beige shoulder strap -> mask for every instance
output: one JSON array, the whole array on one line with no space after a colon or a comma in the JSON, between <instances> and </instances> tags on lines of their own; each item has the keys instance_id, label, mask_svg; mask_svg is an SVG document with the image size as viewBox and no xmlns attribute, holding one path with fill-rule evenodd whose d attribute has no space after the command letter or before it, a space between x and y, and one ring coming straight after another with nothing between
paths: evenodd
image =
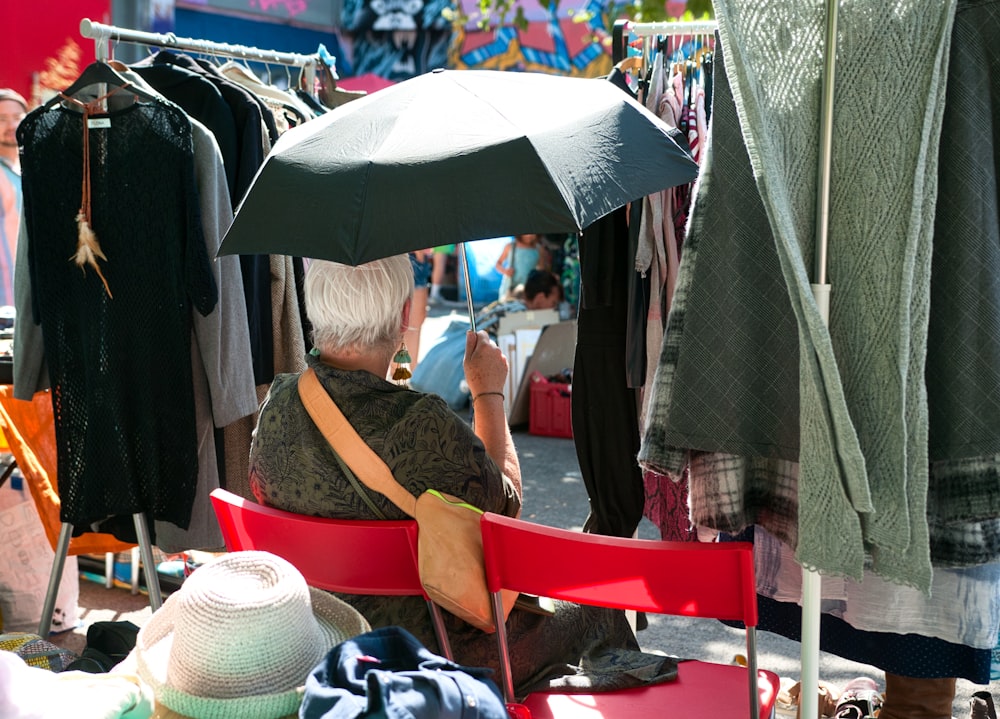
<instances>
[{"instance_id":1,"label":"beige shoulder strap","mask_svg":"<svg viewBox=\"0 0 1000 719\"><path fill-rule=\"evenodd\" d=\"M306 409L327 440L365 486L384 495L411 518L415 516L416 498L395 480L387 465L364 441L350 424L322 385L312 368L308 368L300 376L298 383L299 394Z\"/></svg>"}]
</instances>

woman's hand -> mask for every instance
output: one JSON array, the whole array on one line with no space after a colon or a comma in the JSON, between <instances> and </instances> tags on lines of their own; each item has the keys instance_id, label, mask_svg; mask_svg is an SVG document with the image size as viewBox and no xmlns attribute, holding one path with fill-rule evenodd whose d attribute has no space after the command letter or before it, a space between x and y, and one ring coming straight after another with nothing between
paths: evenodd
<instances>
[{"instance_id":1,"label":"woman's hand","mask_svg":"<svg viewBox=\"0 0 1000 719\"><path fill-rule=\"evenodd\" d=\"M504 475L512 484L518 496L522 497L522 486L518 457L511 437L505 412L503 391L508 373L507 359L485 331L467 332L464 365L466 381L472 395L475 412L474 417L474 431L483 443L487 453L500 468Z\"/></svg>"},{"instance_id":2,"label":"woman's hand","mask_svg":"<svg viewBox=\"0 0 1000 719\"><path fill-rule=\"evenodd\" d=\"M469 332L466 337L466 349L463 363L466 381L473 398L487 392L502 393L506 382L508 371L507 359L485 331Z\"/></svg>"}]
</instances>

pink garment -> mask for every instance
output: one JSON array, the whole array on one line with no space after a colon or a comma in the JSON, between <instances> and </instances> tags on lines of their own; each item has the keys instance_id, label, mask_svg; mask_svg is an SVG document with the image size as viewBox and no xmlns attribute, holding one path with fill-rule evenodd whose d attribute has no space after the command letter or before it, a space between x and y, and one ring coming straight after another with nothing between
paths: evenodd
<instances>
[{"instance_id":1,"label":"pink garment","mask_svg":"<svg viewBox=\"0 0 1000 719\"><path fill-rule=\"evenodd\" d=\"M702 150L703 146L708 134L707 123L707 115L705 105L705 92L703 87L699 84L696 88L695 93L695 116L697 127L697 133L702 140L699 144L699 150L698 155L694 157L699 165L703 164L704 154Z\"/></svg>"},{"instance_id":2,"label":"pink garment","mask_svg":"<svg viewBox=\"0 0 1000 719\"><path fill-rule=\"evenodd\" d=\"M679 258L674 230L672 202L673 190L667 189L644 198L635 264L636 271L644 275L648 273L650 281L650 295L646 321L646 374L644 386L650 388L659 359L667 313L676 282ZM677 118L666 78L666 70L661 63L655 63L651 77L649 92L646 101L647 107L656 114L670 127L677 127ZM644 425L648 393L644 393L640 408L640 427Z\"/></svg>"},{"instance_id":3,"label":"pink garment","mask_svg":"<svg viewBox=\"0 0 1000 719\"><path fill-rule=\"evenodd\" d=\"M691 188L689 184L645 197L635 270L650 273L650 300L646 328L647 366L646 389L650 388L658 365L666 321L677 280ZM661 62L653 69L647 106L671 127L687 126L686 137L691 147L693 159L700 163L704 155L702 148L707 132L703 89L699 86L693 92L693 100L690 106L684 103L684 76L678 72L668 79ZM677 480L648 470L644 474L645 501L644 516L659 527L662 540L683 541L699 541L696 529L691 521L688 503L688 470ZM643 392L640 413L640 427L644 427L649 392ZM649 253L648 257L642 252L646 247Z\"/></svg>"}]
</instances>

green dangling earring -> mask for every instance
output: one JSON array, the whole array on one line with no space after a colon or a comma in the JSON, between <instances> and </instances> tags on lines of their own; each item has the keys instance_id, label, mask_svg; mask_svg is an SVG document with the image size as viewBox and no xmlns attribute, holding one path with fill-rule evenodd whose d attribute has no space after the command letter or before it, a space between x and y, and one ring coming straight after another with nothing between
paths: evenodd
<instances>
[{"instance_id":1,"label":"green dangling earring","mask_svg":"<svg viewBox=\"0 0 1000 719\"><path fill-rule=\"evenodd\" d=\"M405 342L403 342L393 358L395 365L392 375L392 379L398 386L408 386L408 380L413 376L410 367L412 360L411 356L406 347Z\"/></svg>"}]
</instances>

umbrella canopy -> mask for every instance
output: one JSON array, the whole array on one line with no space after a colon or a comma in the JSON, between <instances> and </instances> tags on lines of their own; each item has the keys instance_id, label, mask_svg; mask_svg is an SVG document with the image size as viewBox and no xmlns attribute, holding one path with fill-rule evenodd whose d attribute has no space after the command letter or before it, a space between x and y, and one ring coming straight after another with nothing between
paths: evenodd
<instances>
[{"instance_id":1,"label":"umbrella canopy","mask_svg":"<svg viewBox=\"0 0 1000 719\"><path fill-rule=\"evenodd\" d=\"M634 199L694 179L698 166L675 142L667 126L618 87L608 81L525 73L438 70L400 83L347 104L285 133L275 144L241 204L218 253L223 254L283 254L331 260L354 265L421 248L513 234L578 232L600 217Z\"/></svg>"}]
</instances>

